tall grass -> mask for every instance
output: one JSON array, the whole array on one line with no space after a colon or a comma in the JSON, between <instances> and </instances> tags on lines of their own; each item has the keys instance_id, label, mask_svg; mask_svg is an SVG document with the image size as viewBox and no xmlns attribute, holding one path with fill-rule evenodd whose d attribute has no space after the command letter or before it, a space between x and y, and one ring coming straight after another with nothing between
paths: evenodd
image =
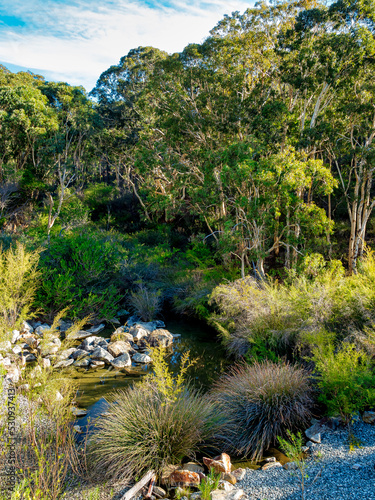
<instances>
[{"instance_id":1,"label":"tall grass","mask_svg":"<svg viewBox=\"0 0 375 500\"><path fill-rule=\"evenodd\" d=\"M139 285L138 290L132 292L128 300L129 306L132 311L139 316L144 321L150 321L155 319L160 312L162 308L161 292L158 290L153 290L146 287L142 285Z\"/></svg>"},{"instance_id":2,"label":"tall grass","mask_svg":"<svg viewBox=\"0 0 375 500\"><path fill-rule=\"evenodd\" d=\"M156 386L151 383L137 384L131 389L117 391L107 398L109 405L105 415L101 417L98 427L90 442L91 453L98 467L103 470L107 471L107 475L123 480L127 480L140 475L148 469L153 469L158 473L168 464L180 463L184 456L192 458L202 442L210 436L211 432L212 405L193 390L186 386L173 401L166 401L157 390Z\"/></svg>"},{"instance_id":3,"label":"tall grass","mask_svg":"<svg viewBox=\"0 0 375 500\"><path fill-rule=\"evenodd\" d=\"M126 390L118 390L106 398L110 406L98 422L97 429L90 440L89 452L98 468L106 471L107 476L125 480L138 476L148 469L153 469L159 474L165 465L180 463L183 457L194 458L194 454L199 450L205 441L214 435L217 420L213 403L186 384L184 380L189 363L186 356L178 377L173 379L166 363L164 363L161 355L164 350L156 347L153 351L154 375L150 375L142 382Z\"/></svg>"},{"instance_id":4,"label":"tall grass","mask_svg":"<svg viewBox=\"0 0 375 500\"><path fill-rule=\"evenodd\" d=\"M307 424L311 416L310 410L312 403L311 390L307 373L303 370L288 364L275 364L267 361L250 365L237 366L228 374L222 377L215 385L211 394L212 401L216 403L224 419L220 438L224 446L231 453L256 459L262 456L263 451L275 443L278 436L285 437L288 430L293 431Z\"/></svg>"}]
</instances>

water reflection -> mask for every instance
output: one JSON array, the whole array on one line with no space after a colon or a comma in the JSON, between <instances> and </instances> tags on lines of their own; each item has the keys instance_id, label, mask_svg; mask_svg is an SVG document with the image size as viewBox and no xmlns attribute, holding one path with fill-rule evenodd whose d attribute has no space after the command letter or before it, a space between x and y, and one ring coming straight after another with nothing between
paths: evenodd
<instances>
[{"instance_id":1,"label":"water reflection","mask_svg":"<svg viewBox=\"0 0 375 500\"><path fill-rule=\"evenodd\" d=\"M167 361L173 373L178 373L182 355L190 350L190 359L197 361L188 371L188 378L196 388L206 391L219 376L223 373L230 363L225 351L219 343L213 331L197 323L186 323L181 320L167 321L166 328L174 334L180 334L182 337L176 338L168 356ZM72 370L72 377L79 385L78 406L89 408L114 389L124 388L131 384L136 383L150 368L135 365L127 372L106 369L90 370ZM113 329L101 332L102 336L109 337Z\"/></svg>"}]
</instances>

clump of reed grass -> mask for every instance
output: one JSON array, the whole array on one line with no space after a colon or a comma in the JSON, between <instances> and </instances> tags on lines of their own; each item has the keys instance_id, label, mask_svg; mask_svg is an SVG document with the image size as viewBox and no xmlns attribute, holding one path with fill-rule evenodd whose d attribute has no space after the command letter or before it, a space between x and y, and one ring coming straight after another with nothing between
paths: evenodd
<instances>
[{"instance_id":1,"label":"clump of reed grass","mask_svg":"<svg viewBox=\"0 0 375 500\"><path fill-rule=\"evenodd\" d=\"M168 400L160 394L155 384L147 382L125 390L116 391L108 398L109 406L105 415L101 417L94 434L90 441L90 448L92 456L95 460L97 467L107 471L107 475L122 480L127 480L152 468L158 473L167 465L173 463L180 463L183 457L187 456L193 458L194 454L198 449L201 442L210 435L212 406L195 391L187 387L180 391L175 400Z\"/></svg>"},{"instance_id":2,"label":"clump of reed grass","mask_svg":"<svg viewBox=\"0 0 375 500\"><path fill-rule=\"evenodd\" d=\"M152 353L154 373L145 378L142 382L125 390L117 390L106 398L109 405L107 411L99 420L89 444L89 453L98 469L105 470L108 476L118 480L128 480L150 469L154 469L158 475L166 465L178 463L185 457L194 458L194 454L200 449L204 442L214 435L216 424L214 404L189 386L185 381L186 371L190 365L187 354L184 358L179 375L173 378L161 354L166 350L159 347L152 349Z\"/></svg>"},{"instance_id":3,"label":"clump of reed grass","mask_svg":"<svg viewBox=\"0 0 375 500\"><path fill-rule=\"evenodd\" d=\"M308 375L304 370L288 364L279 364L266 361L249 365L242 365L234 368L216 383L211 393L211 398L217 405L224 418L219 438L229 453L248 457L253 460L259 459L265 450L278 441L277 436L286 437L288 431L294 431L308 424L311 414L310 409L313 403Z\"/></svg>"},{"instance_id":4,"label":"clump of reed grass","mask_svg":"<svg viewBox=\"0 0 375 500\"><path fill-rule=\"evenodd\" d=\"M132 292L128 300L129 308L136 314L141 317L142 321L150 321L156 318L160 312L162 307L161 292L158 290L151 290L146 287L142 285L139 285L138 289Z\"/></svg>"}]
</instances>

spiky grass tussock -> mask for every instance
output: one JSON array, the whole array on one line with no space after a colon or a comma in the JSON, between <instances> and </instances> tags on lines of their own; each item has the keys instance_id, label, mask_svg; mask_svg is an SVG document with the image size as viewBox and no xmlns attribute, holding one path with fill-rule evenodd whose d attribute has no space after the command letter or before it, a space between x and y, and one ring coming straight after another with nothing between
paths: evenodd
<instances>
[{"instance_id":1,"label":"spiky grass tussock","mask_svg":"<svg viewBox=\"0 0 375 500\"><path fill-rule=\"evenodd\" d=\"M160 312L162 308L161 292L158 290L149 290L146 286L140 285L137 291L133 291L128 299L129 306L132 312L140 316L143 321L151 321L155 319Z\"/></svg>"},{"instance_id":2,"label":"spiky grass tussock","mask_svg":"<svg viewBox=\"0 0 375 500\"><path fill-rule=\"evenodd\" d=\"M127 480L136 476L140 476L145 470L153 469L158 473L168 464L180 463L181 459L186 456L193 458L201 443L212 435L214 431L213 404L189 387L185 387L172 399L164 397L153 382L145 382L128 389L116 391L108 400L109 407L105 414L100 418L99 426L90 441L91 454L99 468L107 471L107 476L121 480Z\"/></svg>"},{"instance_id":3,"label":"spiky grass tussock","mask_svg":"<svg viewBox=\"0 0 375 500\"><path fill-rule=\"evenodd\" d=\"M313 403L307 371L288 364L278 364L267 361L250 365L241 365L234 368L216 383L211 393L211 401L218 406L224 421L219 438L230 453L248 457L254 460L260 458L265 450L277 441L278 436L287 437L287 430L294 431L306 425L311 417L310 409Z\"/></svg>"}]
</instances>

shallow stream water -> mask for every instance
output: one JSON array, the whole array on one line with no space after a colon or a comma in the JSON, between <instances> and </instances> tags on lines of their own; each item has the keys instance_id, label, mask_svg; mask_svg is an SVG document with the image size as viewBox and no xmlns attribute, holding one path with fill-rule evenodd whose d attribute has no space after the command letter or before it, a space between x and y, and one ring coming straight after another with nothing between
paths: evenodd
<instances>
[{"instance_id":1,"label":"shallow stream water","mask_svg":"<svg viewBox=\"0 0 375 500\"><path fill-rule=\"evenodd\" d=\"M230 364L227 354L219 342L214 332L198 323L188 323L181 320L166 321L166 327L172 334L178 334L182 336L175 339L167 358L170 369L176 374L179 370L181 357L185 352L190 351L190 359L196 360L195 364L190 368L187 375L195 387L204 391L208 389L220 376ZM98 370L72 370L71 377L79 388L77 404L89 410L96 403L114 389L123 388L140 380L152 367L133 366L129 369L130 374L106 368ZM111 328L98 333L104 337L109 337L115 329Z\"/></svg>"},{"instance_id":2,"label":"shallow stream water","mask_svg":"<svg viewBox=\"0 0 375 500\"><path fill-rule=\"evenodd\" d=\"M177 375L182 355L186 352L190 351L190 359L196 360L195 364L189 369L188 377L195 387L206 392L212 385L233 363L220 343L214 331L196 322L185 322L181 320L171 320L166 322L166 327L172 334L180 334L180 337L175 339L167 358L170 369ZM105 398L112 390L124 388L140 380L152 367L133 366L130 368L131 374L105 368L95 371L75 370L70 373L79 389L77 404L88 410L88 414L83 418L77 419L76 423L82 427L84 431L92 431L92 422L106 410L107 406ZM240 467L246 467L255 469L259 468L259 462L253 462L241 460L234 460L233 469ZM287 459L279 450L271 449L264 456L274 456L283 464ZM109 339L115 328L111 328L97 334ZM78 440L84 439L85 432Z\"/></svg>"}]
</instances>

